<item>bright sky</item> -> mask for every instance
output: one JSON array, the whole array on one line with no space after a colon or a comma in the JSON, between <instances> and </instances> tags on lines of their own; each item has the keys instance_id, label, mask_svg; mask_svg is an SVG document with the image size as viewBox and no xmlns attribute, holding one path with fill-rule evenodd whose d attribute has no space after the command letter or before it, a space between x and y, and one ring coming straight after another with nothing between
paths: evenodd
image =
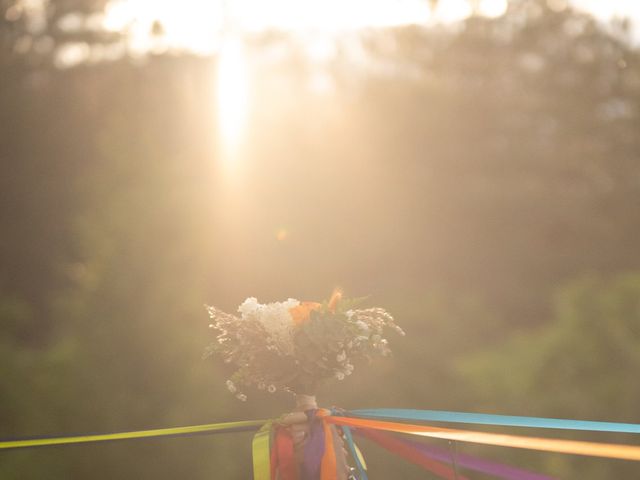
<instances>
[{"instance_id":1,"label":"bright sky","mask_svg":"<svg viewBox=\"0 0 640 480\"><path fill-rule=\"evenodd\" d=\"M579 8L590 12L597 17L607 20L617 16L622 17L627 16L633 19L637 23L640 19L640 1L634 0L572 0L571 3Z\"/></svg>"},{"instance_id":2,"label":"bright sky","mask_svg":"<svg viewBox=\"0 0 640 480\"><path fill-rule=\"evenodd\" d=\"M166 45L179 48L184 48L201 53L210 53L218 49L222 31L253 32L271 28L294 30L336 32L368 27L437 22L449 22L462 19L470 14L469 0L440 0L435 12L430 12L428 0L192 0L113 0L108 7L105 23L107 27L116 30L129 29L133 50L148 51L148 34L154 21L159 21L164 27ZM640 0L548 0L549 4L560 8L568 2L605 20L618 16L629 16L637 22L640 18ZM505 12L508 0L480 0L480 12L487 16L498 16Z\"/></svg>"}]
</instances>

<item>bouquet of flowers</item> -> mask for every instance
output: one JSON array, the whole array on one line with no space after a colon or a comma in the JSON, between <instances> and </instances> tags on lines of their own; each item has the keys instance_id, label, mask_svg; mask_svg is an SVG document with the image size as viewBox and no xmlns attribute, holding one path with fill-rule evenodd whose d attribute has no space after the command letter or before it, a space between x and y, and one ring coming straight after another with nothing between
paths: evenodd
<instances>
[{"instance_id":1,"label":"bouquet of flowers","mask_svg":"<svg viewBox=\"0 0 640 480\"><path fill-rule=\"evenodd\" d=\"M318 384L324 380L331 378L342 380L353 372L357 361L390 354L388 342L384 337L384 327L389 327L404 335L402 330L387 311L381 308L355 309L358 300L343 300L340 292L336 291L327 303L303 302L293 299L261 305L255 297L247 298L238 308L239 316L226 313L212 306L206 307L212 322L209 327L218 332L216 340L206 348L205 357L215 354L220 355L226 363L233 365L237 369L227 381L227 388L241 400L247 400L242 390L246 386L253 386L272 393L279 389L298 394L314 394Z\"/></svg>"}]
</instances>

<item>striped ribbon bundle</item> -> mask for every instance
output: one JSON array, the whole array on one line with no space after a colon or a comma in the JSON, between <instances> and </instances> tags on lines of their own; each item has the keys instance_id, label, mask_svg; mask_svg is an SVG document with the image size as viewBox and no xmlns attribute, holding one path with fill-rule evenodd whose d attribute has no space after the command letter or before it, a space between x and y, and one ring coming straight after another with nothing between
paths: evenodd
<instances>
[{"instance_id":1,"label":"striped ribbon bundle","mask_svg":"<svg viewBox=\"0 0 640 480\"><path fill-rule=\"evenodd\" d=\"M301 462L294 459L292 437L275 421L255 420L94 435L46 437L0 441L0 450L160 437L218 434L258 430L253 439L254 480L337 480L340 466L336 428L342 430L342 437L355 463L358 479L367 480L366 464L352 437L367 438L395 454L445 479L462 480L466 478L458 469L472 470L507 480L544 480L550 477L418 442L415 437L428 437L452 441L571 454L640 461L640 446L502 434L429 425L424 422L482 425L640 434L640 424L589 421L422 410L382 409L359 410L340 412L319 409L307 412L311 428Z\"/></svg>"}]
</instances>

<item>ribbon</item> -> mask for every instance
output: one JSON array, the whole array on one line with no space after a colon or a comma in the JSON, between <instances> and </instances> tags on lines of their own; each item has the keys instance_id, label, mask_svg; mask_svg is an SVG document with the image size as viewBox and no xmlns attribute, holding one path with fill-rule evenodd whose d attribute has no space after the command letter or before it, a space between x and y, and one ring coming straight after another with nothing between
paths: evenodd
<instances>
[{"instance_id":1,"label":"ribbon","mask_svg":"<svg viewBox=\"0 0 640 480\"><path fill-rule=\"evenodd\" d=\"M362 430L358 429L356 433L372 440L391 452L411 462L420 466L441 478L448 480L469 480L465 477L457 474L455 470L444 464L425 455L413 446L402 441L390 435L381 432L365 429Z\"/></svg>"},{"instance_id":2,"label":"ribbon","mask_svg":"<svg viewBox=\"0 0 640 480\"><path fill-rule=\"evenodd\" d=\"M342 429L349 451L356 464L356 467L358 471L358 476L359 480L368 480L368 477L366 473L366 466L364 460L361 453L353 440L353 438L350 427L346 426L343 426Z\"/></svg>"},{"instance_id":3,"label":"ribbon","mask_svg":"<svg viewBox=\"0 0 640 480\"><path fill-rule=\"evenodd\" d=\"M478 424L515 427L526 427L607 432L628 433L640 433L640 424L577 420L503 415L469 413L446 411L399 409L361 409L348 412L348 416L359 418L383 419L407 421L419 421L457 423Z\"/></svg>"},{"instance_id":4,"label":"ribbon","mask_svg":"<svg viewBox=\"0 0 640 480\"><path fill-rule=\"evenodd\" d=\"M266 420L255 420L253 421L242 421L169 428L104 434L47 437L14 439L0 442L0 450L5 449L28 448L90 443L96 442L153 438L158 437L169 437L188 436L204 434L217 434L257 430Z\"/></svg>"},{"instance_id":5,"label":"ribbon","mask_svg":"<svg viewBox=\"0 0 640 480\"><path fill-rule=\"evenodd\" d=\"M640 446L598 443L579 441L531 437L470 431L420 425L414 425L382 421L333 416L325 420L338 425L341 425L388 431L452 440L489 445L509 447L579 455L623 459L640 461Z\"/></svg>"},{"instance_id":6,"label":"ribbon","mask_svg":"<svg viewBox=\"0 0 640 480\"><path fill-rule=\"evenodd\" d=\"M334 438L334 434L331 425L326 420L330 414L330 412L323 409L316 410L316 416L321 419L322 428L323 428L325 448L321 463L320 480L336 480L337 476L337 463Z\"/></svg>"},{"instance_id":7,"label":"ribbon","mask_svg":"<svg viewBox=\"0 0 640 480\"><path fill-rule=\"evenodd\" d=\"M252 443L253 466L254 480L272 480L271 462L270 455L271 431L272 421L267 421L254 436Z\"/></svg>"},{"instance_id":8,"label":"ribbon","mask_svg":"<svg viewBox=\"0 0 640 480\"><path fill-rule=\"evenodd\" d=\"M507 480L553 480L552 477L531 472L507 465L478 458L470 455L460 454L456 454L455 460L458 465L465 468L490 475ZM451 452L445 449L424 444L416 441L396 438L387 433L363 429L356 430L356 435L361 435L376 441L381 438L391 437L397 442L411 448L420 454L442 462L449 463L453 462Z\"/></svg>"},{"instance_id":9,"label":"ribbon","mask_svg":"<svg viewBox=\"0 0 640 480\"><path fill-rule=\"evenodd\" d=\"M339 472L347 472L347 466L341 450L342 445L335 427L326 421L331 415L331 411L324 409L314 409L305 412L310 426L309 436L304 447L301 474L301 480L337 480Z\"/></svg>"},{"instance_id":10,"label":"ribbon","mask_svg":"<svg viewBox=\"0 0 640 480\"><path fill-rule=\"evenodd\" d=\"M361 464L364 471L368 470L366 469L368 468L363 455L360 449L357 444L353 441L353 446L355 450L357 456L356 457L357 461ZM349 428L347 427L342 427L345 428Z\"/></svg>"},{"instance_id":11,"label":"ribbon","mask_svg":"<svg viewBox=\"0 0 640 480\"><path fill-rule=\"evenodd\" d=\"M315 410L308 410L306 413L310 427L309 436L306 441L303 454L303 458L301 474L301 480L319 480L322 462L325 451L325 434L323 426L323 421L316 417Z\"/></svg>"},{"instance_id":12,"label":"ribbon","mask_svg":"<svg viewBox=\"0 0 640 480\"><path fill-rule=\"evenodd\" d=\"M424 410L376 409L372 410L357 410L341 415L332 415L328 410L307 411L311 427L310 435L305 448L301 471L301 480L327 480L336 478L337 461L340 456L335 453L341 447L335 432L329 424L402 433L475 443L571 454L623 459L640 461L640 446L612 444L508 435L384 421L378 419L412 420L509 426L628 433L640 433L640 424L588 421ZM255 420L104 434L12 439L0 442L0 450L27 448L161 437L170 437L251 431L263 426L253 439L254 467L254 479L259 480L272 480L272 454L277 454L279 450L271 451L271 423L264 420ZM360 471L361 479L366 480L363 463L351 438L350 430L345 427L345 438ZM521 477L507 477L507 467L501 471L504 478L517 478L529 480L541 480L545 478L540 476L526 477L516 468L509 473ZM476 470L487 472L496 465L474 459ZM280 445L285 459L290 454L290 447L283 436ZM461 465L472 468L470 457L461 456ZM425 451L429 447L413 445L414 449ZM431 451L433 460L444 454ZM499 476L495 470L491 473Z\"/></svg>"},{"instance_id":13,"label":"ribbon","mask_svg":"<svg viewBox=\"0 0 640 480\"><path fill-rule=\"evenodd\" d=\"M275 447L272 451L271 463L271 473L272 479L277 478L280 480L298 480L298 471L297 462L295 458L293 439L289 429L284 427L278 427L275 433ZM277 477L275 474L276 470L278 473Z\"/></svg>"}]
</instances>

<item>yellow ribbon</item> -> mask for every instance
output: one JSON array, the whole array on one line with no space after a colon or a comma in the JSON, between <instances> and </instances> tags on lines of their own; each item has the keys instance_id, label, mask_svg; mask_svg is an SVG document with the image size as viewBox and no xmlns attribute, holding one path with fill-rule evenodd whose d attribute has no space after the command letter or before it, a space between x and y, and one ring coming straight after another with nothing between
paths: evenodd
<instances>
[{"instance_id":1,"label":"yellow ribbon","mask_svg":"<svg viewBox=\"0 0 640 480\"><path fill-rule=\"evenodd\" d=\"M253 466L254 480L271 480L270 440L271 434L272 421L267 421L262 427L254 436L252 443Z\"/></svg>"},{"instance_id":2,"label":"yellow ribbon","mask_svg":"<svg viewBox=\"0 0 640 480\"><path fill-rule=\"evenodd\" d=\"M256 428L264 424L266 420L254 420L252 421L242 421L169 428L104 434L48 438L30 439L6 441L0 442L0 449L10 449L32 447L87 443L118 440L183 435L212 432L233 431L237 429L247 429Z\"/></svg>"}]
</instances>

